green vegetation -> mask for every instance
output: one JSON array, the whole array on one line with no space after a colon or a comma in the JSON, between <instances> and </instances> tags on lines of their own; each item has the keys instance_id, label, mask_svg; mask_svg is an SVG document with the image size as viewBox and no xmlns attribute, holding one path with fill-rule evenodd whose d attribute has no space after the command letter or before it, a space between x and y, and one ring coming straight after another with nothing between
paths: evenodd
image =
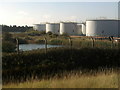
<instances>
[{"instance_id":1,"label":"green vegetation","mask_svg":"<svg viewBox=\"0 0 120 90\"><path fill-rule=\"evenodd\" d=\"M59 40L55 39L51 39L49 42L49 44L54 45L62 45L62 40L57 39Z\"/></svg>"},{"instance_id":2,"label":"green vegetation","mask_svg":"<svg viewBox=\"0 0 120 90\"><path fill-rule=\"evenodd\" d=\"M50 32L47 32L48 35L52 35L52 32L48 31Z\"/></svg>"},{"instance_id":3,"label":"green vegetation","mask_svg":"<svg viewBox=\"0 0 120 90\"><path fill-rule=\"evenodd\" d=\"M12 34L5 32L7 33L3 33L2 38L3 38L2 47L2 52L10 52L8 53L12 52L15 52L16 46L14 42L14 39L12 38Z\"/></svg>"},{"instance_id":4,"label":"green vegetation","mask_svg":"<svg viewBox=\"0 0 120 90\"><path fill-rule=\"evenodd\" d=\"M2 35L3 41L13 41L12 34L6 32L5 34L4 31Z\"/></svg>"},{"instance_id":5,"label":"green vegetation","mask_svg":"<svg viewBox=\"0 0 120 90\"><path fill-rule=\"evenodd\" d=\"M2 52L8 52L6 53L15 52L16 47L15 44L9 41L6 41L2 42Z\"/></svg>"},{"instance_id":6,"label":"green vegetation","mask_svg":"<svg viewBox=\"0 0 120 90\"><path fill-rule=\"evenodd\" d=\"M45 40L44 40L39 39L35 41L35 43L40 44L44 44L45 42Z\"/></svg>"},{"instance_id":7,"label":"green vegetation","mask_svg":"<svg viewBox=\"0 0 120 90\"><path fill-rule=\"evenodd\" d=\"M2 75L4 87L35 87L51 87L55 88L64 87L94 87L117 87L116 72L117 71L113 72L109 71L104 74L103 71L106 67L108 69L111 68L116 69L120 68L120 47L119 49L120 43L113 42L109 40L95 40L93 46L93 42L90 37L71 37L72 43L70 43L70 40L68 35L61 35L53 34L50 32L46 34L42 32L30 30L26 32L14 34L6 33L3 34L3 45L2 50L3 48L2 65ZM47 44L56 45L63 45L64 47L55 48L51 48L47 49L47 53L46 54L44 49L43 49L21 52L18 55L15 51L16 38L19 38L19 42L20 44L27 43L34 43L43 44L45 43L44 38L46 37L47 39ZM82 74L73 72L74 73L69 73L74 70L78 72L82 72ZM64 71L65 73L66 71L68 76L64 75ZM25 81L28 81L24 83L21 83ZM94 71L96 72L98 73L94 73ZM30 81L32 78L32 82ZM71 84L76 83L73 85ZM103 83L100 85L98 84Z\"/></svg>"},{"instance_id":8,"label":"green vegetation","mask_svg":"<svg viewBox=\"0 0 120 90\"><path fill-rule=\"evenodd\" d=\"M19 42L19 44L27 44L28 43L26 39L18 38ZM27 39L29 39L28 37Z\"/></svg>"},{"instance_id":9,"label":"green vegetation","mask_svg":"<svg viewBox=\"0 0 120 90\"><path fill-rule=\"evenodd\" d=\"M24 32L28 31L32 29L32 27L25 25L27 26L20 26L12 25L14 26L9 25L11 26L3 25L2 26L2 32L14 32L12 33L20 32Z\"/></svg>"},{"instance_id":10,"label":"green vegetation","mask_svg":"<svg viewBox=\"0 0 120 90\"><path fill-rule=\"evenodd\" d=\"M70 36L66 33L63 33L62 36Z\"/></svg>"},{"instance_id":11,"label":"green vegetation","mask_svg":"<svg viewBox=\"0 0 120 90\"><path fill-rule=\"evenodd\" d=\"M44 31L39 31L31 30L25 33L30 36L40 36L46 34L46 32Z\"/></svg>"},{"instance_id":12,"label":"green vegetation","mask_svg":"<svg viewBox=\"0 0 120 90\"><path fill-rule=\"evenodd\" d=\"M21 82L22 80L25 81L32 76L30 75L36 76L40 78L42 78L42 76L47 76L45 75L53 76L57 73L64 72L62 71L67 71L83 69L87 69L88 71L92 69L92 70L100 68L116 68L120 67L120 51L117 49L97 49L93 48L89 49L85 48L81 49L72 49L72 50L68 48L49 48L47 54L45 54L45 50L43 49L31 51L27 51L19 54L13 53L6 54L4 53L2 57L3 75L3 83L14 81L18 81Z\"/></svg>"},{"instance_id":13,"label":"green vegetation","mask_svg":"<svg viewBox=\"0 0 120 90\"><path fill-rule=\"evenodd\" d=\"M50 32L49 31L46 35L44 31L34 31L33 30L23 33L12 34L12 36L14 39L19 37L23 42L24 44L31 43L44 44L44 39L46 36L47 42L48 44L57 45L63 45L67 46L70 45L69 40L69 36L65 34L64 36L64 34L62 35L53 34ZM90 47L91 49L92 45L92 41L90 37L80 36L82 37L73 37L71 38L72 42L72 46L78 48L88 48ZM112 41L109 40L109 38L105 40L95 40L94 43L94 47L97 48L118 48L120 45L120 44L115 42L112 44Z\"/></svg>"}]
</instances>

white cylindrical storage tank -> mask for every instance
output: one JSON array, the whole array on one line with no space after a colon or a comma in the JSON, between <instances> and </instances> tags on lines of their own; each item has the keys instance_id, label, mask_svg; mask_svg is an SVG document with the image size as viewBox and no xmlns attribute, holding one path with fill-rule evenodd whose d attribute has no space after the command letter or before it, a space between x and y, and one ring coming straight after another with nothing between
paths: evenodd
<instances>
[{"instance_id":1,"label":"white cylindrical storage tank","mask_svg":"<svg viewBox=\"0 0 120 90\"><path fill-rule=\"evenodd\" d=\"M86 26L83 22L82 24L82 34L85 35L86 35Z\"/></svg>"},{"instance_id":2,"label":"white cylindrical storage tank","mask_svg":"<svg viewBox=\"0 0 120 90\"><path fill-rule=\"evenodd\" d=\"M90 21L86 21L86 36L113 36L117 37L118 35L118 20L88 20Z\"/></svg>"},{"instance_id":3,"label":"white cylindrical storage tank","mask_svg":"<svg viewBox=\"0 0 120 90\"><path fill-rule=\"evenodd\" d=\"M77 24L77 35L82 35L82 24Z\"/></svg>"},{"instance_id":4,"label":"white cylindrical storage tank","mask_svg":"<svg viewBox=\"0 0 120 90\"><path fill-rule=\"evenodd\" d=\"M59 34L60 30L60 24L58 23L47 23L46 26L46 33L51 32L54 34Z\"/></svg>"},{"instance_id":5,"label":"white cylindrical storage tank","mask_svg":"<svg viewBox=\"0 0 120 90\"><path fill-rule=\"evenodd\" d=\"M120 20L118 20L118 37L120 37Z\"/></svg>"},{"instance_id":6,"label":"white cylindrical storage tank","mask_svg":"<svg viewBox=\"0 0 120 90\"><path fill-rule=\"evenodd\" d=\"M46 31L46 25L44 24L34 24L33 29L39 31Z\"/></svg>"},{"instance_id":7,"label":"white cylindrical storage tank","mask_svg":"<svg viewBox=\"0 0 120 90\"><path fill-rule=\"evenodd\" d=\"M61 22L60 25L60 34L64 34L65 33L69 35L76 35L77 33L77 23L71 22Z\"/></svg>"}]
</instances>

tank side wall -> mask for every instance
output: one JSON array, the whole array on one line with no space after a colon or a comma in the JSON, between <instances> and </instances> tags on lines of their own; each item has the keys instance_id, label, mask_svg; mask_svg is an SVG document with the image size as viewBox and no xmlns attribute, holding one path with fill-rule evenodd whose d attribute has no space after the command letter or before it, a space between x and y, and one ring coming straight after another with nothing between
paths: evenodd
<instances>
[{"instance_id":1,"label":"tank side wall","mask_svg":"<svg viewBox=\"0 0 120 90\"><path fill-rule=\"evenodd\" d=\"M52 30L52 26L50 24L46 24L46 33L50 32L54 32Z\"/></svg>"},{"instance_id":2,"label":"tank side wall","mask_svg":"<svg viewBox=\"0 0 120 90\"><path fill-rule=\"evenodd\" d=\"M118 37L120 37L120 19L118 22Z\"/></svg>"},{"instance_id":3,"label":"tank side wall","mask_svg":"<svg viewBox=\"0 0 120 90\"><path fill-rule=\"evenodd\" d=\"M70 35L75 35L77 31L77 23L60 23L60 34L62 34L66 33Z\"/></svg>"},{"instance_id":4,"label":"tank side wall","mask_svg":"<svg viewBox=\"0 0 120 90\"><path fill-rule=\"evenodd\" d=\"M46 24L46 34L48 32L52 32L54 34L59 34L60 25L58 24Z\"/></svg>"},{"instance_id":5,"label":"tank side wall","mask_svg":"<svg viewBox=\"0 0 120 90\"><path fill-rule=\"evenodd\" d=\"M78 35L82 35L82 25L77 25L77 33Z\"/></svg>"},{"instance_id":6,"label":"tank side wall","mask_svg":"<svg viewBox=\"0 0 120 90\"><path fill-rule=\"evenodd\" d=\"M39 24L40 25L34 25L33 28L35 30L42 31L46 31L46 25L44 23L43 25Z\"/></svg>"},{"instance_id":7,"label":"tank side wall","mask_svg":"<svg viewBox=\"0 0 120 90\"><path fill-rule=\"evenodd\" d=\"M60 24L55 24L54 27L55 31L54 29L55 32L53 33L58 34L60 34Z\"/></svg>"},{"instance_id":8,"label":"tank side wall","mask_svg":"<svg viewBox=\"0 0 120 90\"><path fill-rule=\"evenodd\" d=\"M117 21L87 21L86 24L86 35L89 36L118 36L118 27L117 29L118 25Z\"/></svg>"},{"instance_id":9,"label":"tank side wall","mask_svg":"<svg viewBox=\"0 0 120 90\"><path fill-rule=\"evenodd\" d=\"M86 28L85 24L82 24L82 32L85 36L86 34Z\"/></svg>"}]
</instances>

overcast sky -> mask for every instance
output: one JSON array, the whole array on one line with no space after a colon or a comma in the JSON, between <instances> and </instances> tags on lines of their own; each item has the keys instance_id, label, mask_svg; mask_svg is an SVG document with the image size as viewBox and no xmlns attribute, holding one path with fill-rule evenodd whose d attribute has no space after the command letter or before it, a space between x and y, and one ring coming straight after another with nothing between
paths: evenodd
<instances>
[{"instance_id":1,"label":"overcast sky","mask_svg":"<svg viewBox=\"0 0 120 90\"><path fill-rule=\"evenodd\" d=\"M32 2L34 1L28 2L11 2L7 2L7 0L3 1L5 2L0 2L0 24L13 25L31 25L43 22L52 22L69 21L74 21L81 22L86 20L87 19L97 19L102 18L113 19L117 19L118 17L118 2L112 2L112 0L110 0L111 2L76 2Z\"/></svg>"}]
</instances>

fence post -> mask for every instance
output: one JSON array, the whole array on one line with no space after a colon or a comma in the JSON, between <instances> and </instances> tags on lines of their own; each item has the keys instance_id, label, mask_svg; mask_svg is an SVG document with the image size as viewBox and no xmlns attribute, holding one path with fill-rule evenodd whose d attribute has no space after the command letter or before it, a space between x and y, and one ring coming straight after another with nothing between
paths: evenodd
<instances>
[{"instance_id":1,"label":"fence post","mask_svg":"<svg viewBox=\"0 0 120 90\"><path fill-rule=\"evenodd\" d=\"M111 48L113 48L113 40L111 40Z\"/></svg>"},{"instance_id":2,"label":"fence post","mask_svg":"<svg viewBox=\"0 0 120 90\"><path fill-rule=\"evenodd\" d=\"M44 36L45 44L45 52L47 55L47 40Z\"/></svg>"},{"instance_id":3,"label":"fence post","mask_svg":"<svg viewBox=\"0 0 120 90\"><path fill-rule=\"evenodd\" d=\"M110 36L109 38L111 42L111 48L113 48L113 40L114 42L113 36Z\"/></svg>"},{"instance_id":4,"label":"fence post","mask_svg":"<svg viewBox=\"0 0 120 90\"><path fill-rule=\"evenodd\" d=\"M92 46L94 49L95 42L93 37L91 37L92 41Z\"/></svg>"},{"instance_id":5,"label":"fence post","mask_svg":"<svg viewBox=\"0 0 120 90\"><path fill-rule=\"evenodd\" d=\"M70 48L70 52L71 56L70 54L70 59L71 61L73 56L72 52L73 54L72 49L72 41L70 37L69 36L69 40Z\"/></svg>"},{"instance_id":6,"label":"fence post","mask_svg":"<svg viewBox=\"0 0 120 90\"><path fill-rule=\"evenodd\" d=\"M69 42L71 50L72 50L72 41L70 37L69 38Z\"/></svg>"},{"instance_id":7,"label":"fence post","mask_svg":"<svg viewBox=\"0 0 120 90\"><path fill-rule=\"evenodd\" d=\"M19 54L19 42L18 38L16 38L17 46L16 44L17 48L17 54Z\"/></svg>"}]
</instances>

